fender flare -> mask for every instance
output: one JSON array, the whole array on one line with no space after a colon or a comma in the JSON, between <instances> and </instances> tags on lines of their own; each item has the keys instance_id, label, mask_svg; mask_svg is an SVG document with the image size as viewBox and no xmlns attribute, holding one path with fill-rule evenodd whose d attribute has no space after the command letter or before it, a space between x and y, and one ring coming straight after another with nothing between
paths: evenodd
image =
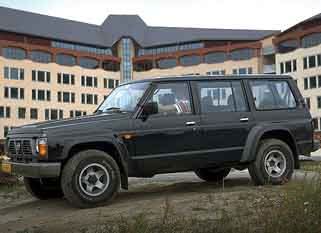
<instances>
[{"instance_id":1,"label":"fender flare","mask_svg":"<svg viewBox=\"0 0 321 233\"><path fill-rule=\"evenodd\" d=\"M128 189L128 166L129 154L123 141L118 138L111 136L108 137L104 136L96 136L94 137L84 137L69 141L65 143L62 153L62 158L65 160L69 159L69 154L72 149L73 148L78 145L88 143L107 143L113 145L116 149L119 155L119 157L122 168L119 168L122 170L121 175L121 184L122 188L127 189Z\"/></svg>"},{"instance_id":2,"label":"fender flare","mask_svg":"<svg viewBox=\"0 0 321 233\"><path fill-rule=\"evenodd\" d=\"M297 154L298 149L293 136L289 129L283 126L278 126L276 125L271 127L271 125L265 125L261 124L263 125L258 125L253 128L252 129L249 134L246 141L244 149L242 155L241 162L244 163L251 162L255 160L256 154L257 148L258 150L259 143L261 139L264 134L273 131L283 131L289 134L291 138L291 139L294 143L295 147L295 154Z\"/></svg>"}]
</instances>

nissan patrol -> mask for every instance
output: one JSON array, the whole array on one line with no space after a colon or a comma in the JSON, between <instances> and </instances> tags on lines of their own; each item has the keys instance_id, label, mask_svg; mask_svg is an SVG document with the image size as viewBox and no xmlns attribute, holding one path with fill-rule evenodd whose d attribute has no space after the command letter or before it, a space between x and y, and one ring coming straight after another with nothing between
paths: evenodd
<instances>
[{"instance_id":1,"label":"nissan patrol","mask_svg":"<svg viewBox=\"0 0 321 233\"><path fill-rule=\"evenodd\" d=\"M121 188L128 189L128 177L151 177L156 174L189 171L194 171L199 178L209 182L220 181L229 174L231 168L248 169L254 183L258 185L271 184L281 184L290 180L294 169L299 167L299 155L308 155L319 148L319 143L313 140L313 121L304 101L294 81L288 76L245 75L241 76L193 76L164 78L136 81L120 85L106 98L92 115L56 121L45 122L18 127L11 130L6 138L6 150L10 161L2 163L2 170L8 173L13 173L23 176L26 188L36 197L40 199L65 196L73 205L83 208L101 205L112 200Z\"/></svg>"}]
</instances>

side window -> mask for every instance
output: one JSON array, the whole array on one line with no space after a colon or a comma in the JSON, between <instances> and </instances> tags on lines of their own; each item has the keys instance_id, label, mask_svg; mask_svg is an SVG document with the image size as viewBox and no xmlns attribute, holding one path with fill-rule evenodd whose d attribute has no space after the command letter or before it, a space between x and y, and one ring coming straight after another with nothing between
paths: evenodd
<instances>
[{"instance_id":1,"label":"side window","mask_svg":"<svg viewBox=\"0 0 321 233\"><path fill-rule=\"evenodd\" d=\"M187 82L178 82L176 83L170 83L158 84L156 89L154 91L148 102L153 102L157 103L158 108L158 112L156 115L166 116L171 115L192 114L190 96Z\"/></svg>"},{"instance_id":2,"label":"side window","mask_svg":"<svg viewBox=\"0 0 321 233\"><path fill-rule=\"evenodd\" d=\"M199 96L201 103L201 107L202 113L221 112L249 111L246 103L240 81L201 81L197 83Z\"/></svg>"},{"instance_id":3,"label":"side window","mask_svg":"<svg viewBox=\"0 0 321 233\"><path fill-rule=\"evenodd\" d=\"M266 80L262 81L250 81L251 90L255 101L255 105L258 110L284 109L295 108L296 106L296 102L292 92L289 86L287 81L279 80L281 81L273 81Z\"/></svg>"}]
</instances>

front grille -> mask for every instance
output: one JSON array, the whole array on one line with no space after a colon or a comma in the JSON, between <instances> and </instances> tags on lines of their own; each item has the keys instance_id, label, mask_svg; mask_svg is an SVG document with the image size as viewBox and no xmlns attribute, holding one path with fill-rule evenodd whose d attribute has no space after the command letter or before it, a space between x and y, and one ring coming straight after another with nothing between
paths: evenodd
<instances>
[{"instance_id":1,"label":"front grille","mask_svg":"<svg viewBox=\"0 0 321 233\"><path fill-rule=\"evenodd\" d=\"M31 156L32 154L32 147L31 140L10 140L8 146L8 148L9 154L19 156Z\"/></svg>"}]
</instances>

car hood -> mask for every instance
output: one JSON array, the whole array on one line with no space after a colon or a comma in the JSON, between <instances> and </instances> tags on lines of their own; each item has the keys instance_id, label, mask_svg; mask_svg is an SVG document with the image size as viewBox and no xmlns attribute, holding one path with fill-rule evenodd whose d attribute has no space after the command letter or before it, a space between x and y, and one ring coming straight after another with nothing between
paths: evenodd
<instances>
[{"instance_id":1,"label":"car hood","mask_svg":"<svg viewBox=\"0 0 321 233\"><path fill-rule=\"evenodd\" d=\"M13 128L9 131L8 137L19 134L34 135L45 134L49 131L54 130L54 131L61 130L70 130L74 128L87 128L92 126L90 125L98 125L103 122L104 123L100 125L111 128L114 121L125 119L130 117L130 113L102 113L104 114L91 115L74 118L67 119L54 121L49 121L36 123Z\"/></svg>"}]
</instances>

